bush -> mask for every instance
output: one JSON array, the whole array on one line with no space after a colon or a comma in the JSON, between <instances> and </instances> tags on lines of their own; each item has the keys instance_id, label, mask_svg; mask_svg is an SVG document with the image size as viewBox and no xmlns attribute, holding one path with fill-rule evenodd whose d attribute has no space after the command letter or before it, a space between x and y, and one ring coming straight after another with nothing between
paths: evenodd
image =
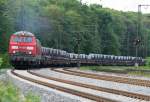
<instances>
[{"instance_id":1,"label":"bush","mask_svg":"<svg viewBox=\"0 0 150 102\"><path fill-rule=\"evenodd\" d=\"M150 57L147 57L146 60L146 66L150 66Z\"/></svg>"},{"instance_id":2,"label":"bush","mask_svg":"<svg viewBox=\"0 0 150 102\"><path fill-rule=\"evenodd\" d=\"M10 63L9 62L9 57L7 53L5 54L0 55L0 60L1 58L0 64L0 68L6 68L11 67Z\"/></svg>"},{"instance_id":3,"label":"bush","mask_svg":"<svg viewBox=\"0 0 150 102\"><path fill-rule=\"evenodd\" d=\"M0 82L0 102L40 102L40 98L39 97L34 95L31 93L29 93L26 97L25 95L25 99L23 99L21 98L21 94L17 88L11 83L9 82L5 82L5 83L1 81Z\"/></svg>"},{"instance_id":4,"label":"bush","mask_svg":"<svg viewBox=\"0 0 150 102\"><path fill-rule=\"evenodd\" d=\"M2 58L0 58L0 68L3 62Z\"/></svg>"},{"instance_id":5,"label":"bush","mask_svg":"<svg viewBox=\"0 0 150 102\"><path fill-rule=\"evenodd\" d=\"M39 101L40 99L40 98L34 95L32 95L34 94L30 92L29 94L28 92L28 96L27 94L25 102L41 102Z\"/></svg>"},{"instance_id":6,"label":"bush","mask_svg":"<svg viewBox=\"0 0 150 102\"><path fill-rule=\"evenodd\" d=\"M19 98L19 93L17 89L12 85L7 83L8 84L1 82L0 83L0 102L18 102Z\"/></svg>"}]
</instances>

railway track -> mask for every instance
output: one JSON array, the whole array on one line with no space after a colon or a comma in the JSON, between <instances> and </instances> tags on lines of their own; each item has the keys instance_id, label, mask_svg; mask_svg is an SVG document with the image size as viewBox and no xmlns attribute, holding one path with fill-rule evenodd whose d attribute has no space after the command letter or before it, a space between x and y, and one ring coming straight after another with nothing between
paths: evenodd
<instances>
[{"instance_id":1,"label":"railway track","mask_svg":"<svg viewBox=\"0 0 150 102\"><path fill-rule=\"evenodd\" d=\"M39 77L45 78L51 80L53 80L69 84L78 86L88 88L95 90L106 92L110 93L124 96L137 99L141 100L150 101L150 96L140 94L128 92L119 90L112 89L101 87L97 87L99 86L85 84L73 81L66 80L58 78L50 77L51 76L46 76L36 73L32 71L27 71L31 74Z\"/></svg>"},{"instance_id":2,"label":"railway track","mask_svg":"<svg viewBox=\"0 0 150 102\"><path fill-rule=\"evenodd\" d=\"M75 71L68 69L59 70L57 69L51 69L51 70L62 73L72 75L79 76L83 77L96 79L101 80L111 81L115 82L128 84L135 85L139 86L150 87L150 81L148 80L135 79L127 78L119 77L115 76L101 75L89 73L79 71Z\"/></svg>"},{"instance_id":3,"label":"railway track","mask_svg":"<svg viewBox=\"0 0 150 102\"><path fill-rule=\"evenodd\" d=\"M92 100L98 102L120 102L118 101L106 98L91 94L83 92L77 91L79 90L71 89L67 88L53 84L46 82L36 79L31 78L28 76L29 77L16 73L15 70L13 70L10 72L14 75L26 80L39 84L47 87L55 89L61 91L75 95L81 97Z\"/></svg>"}]
</instances>

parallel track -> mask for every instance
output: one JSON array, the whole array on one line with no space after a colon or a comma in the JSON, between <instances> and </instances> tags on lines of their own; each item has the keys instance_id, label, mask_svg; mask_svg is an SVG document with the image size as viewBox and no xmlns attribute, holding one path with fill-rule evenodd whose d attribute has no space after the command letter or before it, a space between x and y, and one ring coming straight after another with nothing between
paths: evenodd
<instances>
[{"instance_id":1,"label":"parallel track","mask_svg":"<svg viewBox=\"0 0 150 102\"><path fill-rule=\"evenodd\" d=\"M63 87L52 84L42 81L31 78L21 75L17 73L13 70L12 69L11 73L23 79L36 83L47 87L62 91L68 93L79 96L85 98L95 101L100 102L118 102L115 100L113 100L98 96L83 92L82 92L75 90Z\"/></svg>"},{"instance_id":2,"label":"parallel track","mask_svg":"<svg viewBox=\"0 0 150 102\"><path fill-rule=\"evenodd\" d=\"M84 77L96 79L101 80L111 81L115 82L128 84L135 85L139 86L150 87L150 81L148 80L134 79L130 78L126 78L114 76L102 75L95 74L78 71L74 71L69 69L63 69L63 72L62 70L52 69L51 70L58 72L72 75Z\"/></svg>"},{"instance_id":3,"label":"parallel track","mask_svg":"<svg viewBox=\"0 0 150 102\"><path fill-rule=\"evenodd\" d=\"M31 74L39 77L45 78L51 80L53 80L69 84L78 86L92 89L105 92L111 93L119 95L127 96L128 97L142 100L149 101L150 101L150 96L140 94L128 92L119 90L112 89L101 87L100 87L93 85L85 84L77 82L66 80L58 78L50 77L39 74L32 71L27 71Z\"/></svg>"}]
</instances>

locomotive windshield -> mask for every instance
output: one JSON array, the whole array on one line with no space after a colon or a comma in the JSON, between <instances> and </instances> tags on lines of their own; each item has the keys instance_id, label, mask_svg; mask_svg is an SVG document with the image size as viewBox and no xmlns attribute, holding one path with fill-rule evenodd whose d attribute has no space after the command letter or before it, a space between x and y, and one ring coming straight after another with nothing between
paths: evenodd
<instances>
[{"instance_id":1,"label":"locomotive windshield","mask_svg":"<svg viewBox=\"0 0 150 102\"><path fill-rule=\"evenodd\" d=\"M12 40L15 42L25 42L29 43L32 42L32 37L16 37Z\"/></svg>"}]
</instances>

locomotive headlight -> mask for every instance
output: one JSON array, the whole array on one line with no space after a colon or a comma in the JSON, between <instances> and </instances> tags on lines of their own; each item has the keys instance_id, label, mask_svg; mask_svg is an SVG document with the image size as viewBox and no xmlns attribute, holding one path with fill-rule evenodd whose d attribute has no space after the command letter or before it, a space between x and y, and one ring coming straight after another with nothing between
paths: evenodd
<instances>
[{"instance_id":1,"label":"locomotive headlight","mask_svg":"<svg viewBox=\"0 0 150 102\"><path fill-rule=\"evenodd\" d=\"M29 52L29 54L32 54L32 52Z\"/></svg>"},{"instance_id":2,"label":"locomotive headlight","mask_svg":"<svg viewBox=\"0 0 150 102\"><path fill-rule=\"evenodd\" d=\"M10 48L14 49L18 49L18 46L13 46Z\"/></svg>"},{"instance_id":3,"label":"locomotive headlight","mask_svg":"<svg viewBox=\"0 0 150 102\"><path fill-rule=\"evenodd\" d=\"M33 47L27 47L27 50L33 50Z\"/></svg>"},{"instance_id":4,"label":"locomotive headlight","mask_svg":"<svg viewBox=\"0 0 150 102\"><path fill-rule=\"evenodd\" d=\"M13 53L16 53L16 51L13 51Z\"/></svg>"}]
</instances>

